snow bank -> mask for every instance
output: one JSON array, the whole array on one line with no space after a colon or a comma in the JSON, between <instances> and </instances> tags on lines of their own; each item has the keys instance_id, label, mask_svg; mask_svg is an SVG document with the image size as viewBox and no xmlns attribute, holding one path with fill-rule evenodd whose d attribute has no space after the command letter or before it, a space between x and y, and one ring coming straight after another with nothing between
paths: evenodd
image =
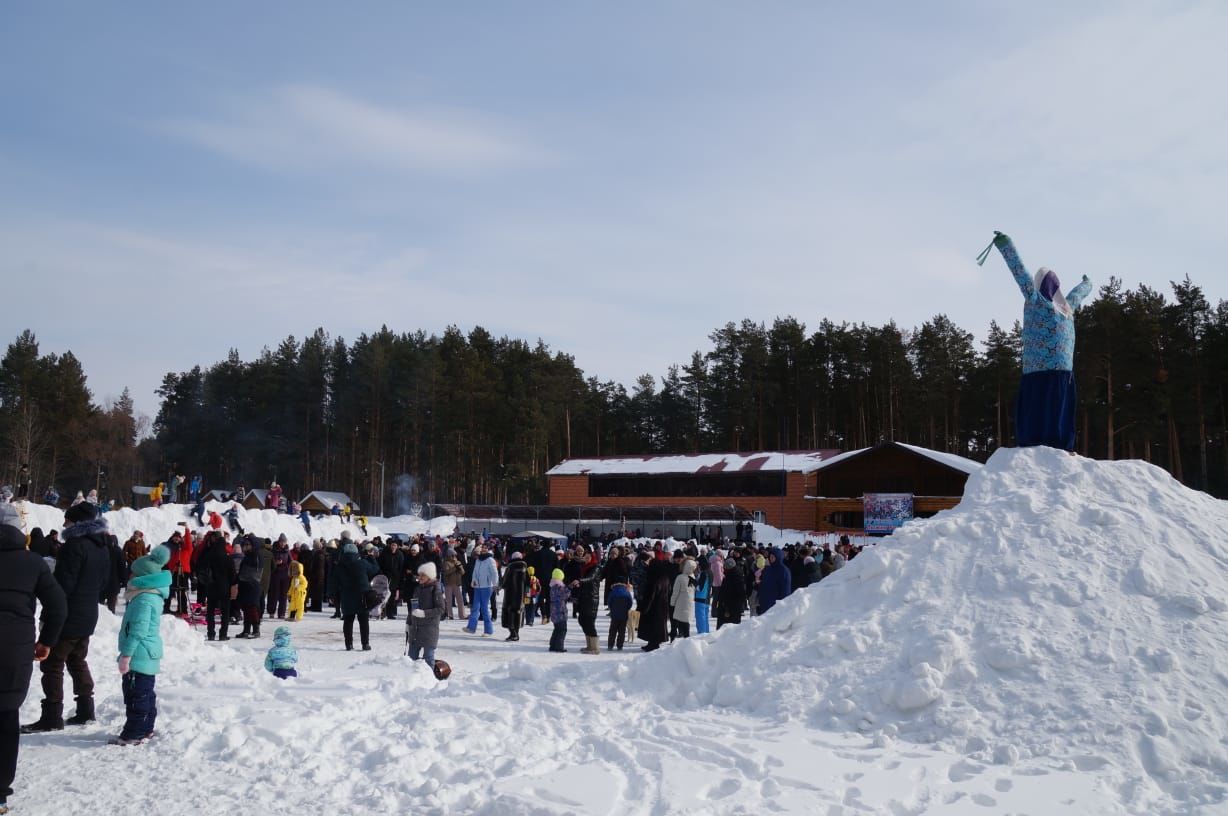
<instances>
[{"instance_id":1,"label":"snow bank","mask_svg":"<svg viewBox=\"0 0 1228 816\"><path fill-rule=\"evenodd\" d=\"M928 520L913 521L816 587L796 593L769 613L707 639L692 639L618 671L636 689L661 694L662 678L677 677L669 704L683 707L734 706L827 729L859 731L882 743L898 738L963 752L974 762L1004 764L1045 756L1078 771L1102 769L1120 788L1125 806L1136 811L1170 811L1175 800L1191 806L1228 801L1228 748L1223 740L1228 715L1225 601L1228 597L1228 503L1188 489L1158 468L1139 462L1097 462L1048 449L1001 450L969 480L961 506Z\"/></svg>"},{"instance_id":2,"label":"snow bank","mask_svg":"<svg viewBox=\"0 0 1228 816\"><path fill-rule=\"evenodd\" d=\"M343 530L349 530L356 541L381 535L381 528L369 519L366 537L357 524L343 522L338 516L329 516L312 520L310 537L297 517L267 509L251 510L239 507L239 522L243 530L275 540L284 533L291 544L306 543L316 538L337 539ZM123 543L138 529L143 532L147 541L154 544L167 540L181 522L186 522L194 532L208 529L198 524L191 505L170 504L159 507L139 509L126 508L104 513L109 529ZM60 509L42 504L20 502L24 513L24 528L27 533L40 526L44 533L64 528L64 513ZM224 515L232 507L231 502L206 502L206 510Z\"/></svg>"}]
</instances>

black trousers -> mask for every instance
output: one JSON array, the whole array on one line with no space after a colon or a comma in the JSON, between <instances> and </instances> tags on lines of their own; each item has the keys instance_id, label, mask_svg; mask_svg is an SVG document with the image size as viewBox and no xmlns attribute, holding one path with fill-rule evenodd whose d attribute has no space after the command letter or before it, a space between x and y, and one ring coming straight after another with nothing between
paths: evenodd
<instances>
[{"instance_id":1,"label":"black trousers","mask_svg":"<svg viewBox=\"0 0 1228 816\"><path fill-rule=\"evenodd\" d=\"M385 607L384 612L386 619L396 619L398 611L399 601L398 602L399 588L390 588L390 595Z\"/></svg>"},{"instance_id":2,"label":"black trousers","mask_svg":"<svg viewBox=\"0 0 1228 816\"><path fill-rule=\"evenodd\" d=\"M615 648L622 649L624 645L627 623L627 619L617 619L611 618L609 627L607 650L611 650Z\"/></svg>"},{"instance_id":3,"label":"black trousers","mask_svg":"<svg viewBox=\"0 0 1228 816\"><path fill-rule=\"evenodd\" d=\"M213 639L215 632L214 611L218 612L220 617L220 634L224 637L228 636L228 630L230 619L231 600L229 594L229 588L215 587L207 593L206 619L207 623L207 636Z\"/></svg>"},{"instance_id":4,"label":"black trousers","mask_svg":"<svg viewBox=\"0 0 1228 816\"><path fill-rule=\"evenodd\" d=\"M596 614L591 615L581 612L578 617L580 628L586 637L598 637L596 625Z\"/></svg>"},{"instance_id":5,"label":"black trousers","mask_svg":"<svg viewBox=\"0 0 1228 816\"><path fill-rule=\"evenodd\" d=\"M11 787L15 777L18 756L20 732L19 710L10 710L0 711L0 800L6 799L13 792Z\"/></svg>"},{"instance_id":6,"label":"black trousers","mask_svg":"<svg viewBox=\"0 0 1228 816\"><path fill-rule=\"evenodd\" d=\"M352 648L353 644L353 628L355 617L358 618L361 642L361 646L365 647L369 646L369 615L368 610L363 609L356 615L352 613L343 615L343 632L345 643L347 649Z\"/></svg>"},{"instance_id":7,"label":"black trousers","mask_svg":"<svg viewBox=\"0 0 1228 816\"><path fill-rule=\"evenodd\" d=\"M676 637L681 638L689 638L690 634L690 623L688 622L673 620L672 622L675 628Z\"/></svg>"},{"instance_id":8,"label":"black trousers","mask_svg":"<svg viewBox=\"0 0 1228 816\"><path fill-rule=\"evenodd\" d=\"M79 699L93 697L94 683L86 659L88 655L89 637L81 638L62 638L51 650L50 656L40 664L42 688L45 702L62 705L64 701L63 684L63 676L66 668L72 680L74 695Z\"/></svg>"}]
</instances>

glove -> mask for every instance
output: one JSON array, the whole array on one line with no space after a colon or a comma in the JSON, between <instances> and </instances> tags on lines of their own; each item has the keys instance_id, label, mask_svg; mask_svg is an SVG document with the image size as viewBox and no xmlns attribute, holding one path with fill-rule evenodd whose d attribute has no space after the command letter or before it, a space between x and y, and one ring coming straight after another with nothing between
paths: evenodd
<instances>
[{"instance_id":1,"label":"glove","mask_svg":"<svg viewBox=\"0 0 1228 816\"><path fill-rule=\"evenodd\" d=\"M421 609L414 609L412 612L412 616L415 618L425 618L425 612Z\"/></svg>"},{"instance_id":2,"label":"glove","mask_svg":"<svg viewBox=\"0 0 1228 816\"><path fill-rule=\"evenodd\" d=\"M118 668L121 675L126 675L130 670L131 657L126 655L120 657L118 661Z\"/></svg>"}]
</instances>

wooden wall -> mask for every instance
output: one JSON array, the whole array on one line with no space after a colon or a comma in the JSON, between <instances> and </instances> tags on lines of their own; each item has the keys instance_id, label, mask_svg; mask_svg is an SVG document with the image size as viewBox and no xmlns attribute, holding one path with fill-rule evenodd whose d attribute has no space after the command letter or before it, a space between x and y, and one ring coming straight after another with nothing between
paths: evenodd
<instances>
[{"instance_id":1,"label":"wooden wall","mask_svg":"<svg viewBox=\"0 0 1228 816\"><path fill-rule=\"evenodd\" d=\"M814 476L796 472L787 474L785 497L774 496L754 497L742 496L718 497L592 497L588 496L588 475L549 476L549 501L550 505L593 506L652 506L735 505L750 512L763 511L767 522L773 526L802 530L811 530L814 519L814 509L804 497L813 493Z\"/></svg>"}]
</instances>

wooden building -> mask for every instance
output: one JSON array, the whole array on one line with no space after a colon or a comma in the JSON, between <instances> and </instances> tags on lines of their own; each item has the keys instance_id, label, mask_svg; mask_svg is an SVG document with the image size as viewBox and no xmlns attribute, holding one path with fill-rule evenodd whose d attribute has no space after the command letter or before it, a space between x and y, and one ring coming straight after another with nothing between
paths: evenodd
<instances>
[{"instance_id":1,"label":"wooden building","mask_svg":"<svg viewBox=\"0 0 1228 816\"><path fill-rule=\"evenodd\" d=\"M347 504L351 504L354 512L358 514L359 510L358 502L353 502L346 494L338 492L314 491L299 501L301 508L313 514L331 514L334 504L338 505L344 510Z\"/></svg>"},{"instance_id":2,"label":"wooden building","mask_svg":"<svg viewBox=\"0 0 1228 816\"><path fill-rule=\"evenodd\" d=\"M547 472L550 506L585 507L653 507L670 508L727 505L735 515L747 514L776 527L807 530L813 525L814 508L805 498L816 493L815 474L821 463L839 453L834 450L607 457L565 460Z\"/></svg>"},{"instance_id":3,"label":"wooden building","mask_svg":"<svg viewBox=\"0 0 1228 816\"><path fill-rule=\"evenodd\" d=\"M842 453L821 463L815 471L815 492L807 497L813 502L811 529L826 532L864 532L864 495L868 493L909 493L913 495L914 516L924 518L957 505L962 498L967 478L982 467L981 463L956 455L896 442L886 442L873 447Z\"/></svg>"}]
</instances>

